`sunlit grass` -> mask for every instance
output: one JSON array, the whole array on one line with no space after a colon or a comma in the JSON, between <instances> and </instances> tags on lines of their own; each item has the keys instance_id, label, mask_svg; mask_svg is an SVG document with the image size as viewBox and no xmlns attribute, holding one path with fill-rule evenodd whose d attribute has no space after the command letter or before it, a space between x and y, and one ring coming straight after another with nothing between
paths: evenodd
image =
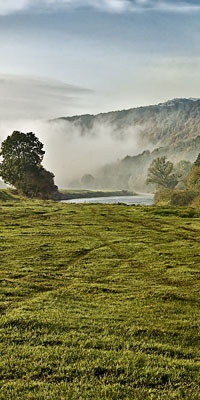
<instances>
[{"instance_id":1,"label":"sunlit grass","mask_svg":"<svg viewBox=\"0 0 200 400\"><path fill-rule=\"evenodd\" d=\"M0 233L1 245L0 260L1 320L0 399L75 399L127 399L152 399L156 400L179 399L200 399L200 355L199 338L200 302L199 298L200 286L200 212L194 209L178 208L139 207L119 205L76 205L33 201L0 202Z\"/></svg>"}]
</instances>

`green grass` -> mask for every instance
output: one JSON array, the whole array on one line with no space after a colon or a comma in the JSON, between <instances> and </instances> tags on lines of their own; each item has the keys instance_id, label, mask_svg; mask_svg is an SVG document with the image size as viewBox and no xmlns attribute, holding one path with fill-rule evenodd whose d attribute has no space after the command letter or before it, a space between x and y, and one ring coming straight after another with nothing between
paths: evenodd
<instances>
[{"instance_id":1,"label":"green grass","mask_svg":"<svg viewBox=\"0 0 200 400\"><path fill-rule=\"evenodd\" d=\"M19 196L18 196L13 192L7 189L0 189L0 201L8 201L19 200Z\"/></svg>"},{"instance_id":2,"label":"green grass","mask_svg":"<svg viewBox=\"0 0 200 400\"><path fill-rule=\"evenodd\" d=\"M34 201L0 202L0 300L1 319L0 324L0 399L69 400L98 399L127 400L162 400L177 399L196 400L200 398L200 327L200 211L188 208L168 208L115 205L76 205Z\"/></svg>"}]
</instances>

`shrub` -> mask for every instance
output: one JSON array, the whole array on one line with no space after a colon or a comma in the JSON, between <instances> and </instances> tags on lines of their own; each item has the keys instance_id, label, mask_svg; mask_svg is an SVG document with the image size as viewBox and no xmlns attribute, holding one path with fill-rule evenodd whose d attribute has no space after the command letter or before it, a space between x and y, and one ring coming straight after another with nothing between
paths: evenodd
<instances>
[{"instance_id":1,"label":"shrub","mask_svg":"<svg viewBox=\"0 0 200 400\"><path fill-rule=\"evenodd\" d=\"M195 166L192 171L188 178L187 184L189 188L189 189L193 190L197 190L195 191L200 192L200 168L199 166Z\"/></svg>"},{"instance_id":2,"label":"shrub","mask_svg":"<svg viewBox=\"0 0 200 400\"><path fill-rule=\"evenodd\" d=\"M200 208L200 195L199 195L195 197L191 203L192 208L193 207Z\"/></svg>"},{"instance_id":3,"label":"shrub","mask_svg":"<svg viewBox=\"0 0 200 400\"><path fill-rule=\"evenodd\" d=\"M157 204L165 204L177 206L186 206L191 204L191 203L197 195L197 193L193 191L189 190L170 190L164 189L166 190L161 190L155 194L155 200Z\"/></svg>"},{"instance_id":4,"label":"shrub","mask_svg":"<svg viewBox=\"0 0 200 400\"><path fill-rule=\"evenodd\" d=\"M186 190L176 190L172 192L170 203L171 205L184 206L190 205L193 200L196 196L196 194L194 191Z\"/></svg>"},{"instance_id":5,"label":"shrub","mask_svg":"<svg viewBox=\"0 0 200 400\"><path fill-rule=\"evenodd\" d=\"M158 191L155 194L155 202L156 204L165 205L169 205L170 203L171 197L173 190L167 189L162 189Z\"/></svg>"}]
</instances>

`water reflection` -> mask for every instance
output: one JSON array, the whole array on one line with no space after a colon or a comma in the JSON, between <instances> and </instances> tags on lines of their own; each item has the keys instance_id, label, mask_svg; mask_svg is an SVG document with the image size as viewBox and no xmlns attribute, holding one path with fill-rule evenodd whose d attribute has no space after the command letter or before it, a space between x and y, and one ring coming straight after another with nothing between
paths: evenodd
<instances>
[{"instance_id":1,"label":"water reflection","mask_svg":"<svg viewBox=\"0 0 200 400\"><path fill-rule=\"evenodd\" d=\"M153 204L154 204L154 195L152 194L144 194L146 195L128 196L118 196L108 197L88 198L75 199L67 200L62 201L65 203L72 203L76 204L83 203L95 203L108 204L112 204L123 203L129 205L135 204L136 205L145 205L149 206Z\"/></svg>"}]
</instances>

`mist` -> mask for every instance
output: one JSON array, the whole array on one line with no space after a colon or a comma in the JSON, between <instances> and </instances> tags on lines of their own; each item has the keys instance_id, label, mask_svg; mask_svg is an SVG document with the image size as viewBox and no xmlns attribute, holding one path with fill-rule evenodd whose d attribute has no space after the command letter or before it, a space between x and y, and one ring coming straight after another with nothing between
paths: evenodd
<instances>
[{"instance_id":1,"label":"mist","mask_svg":"<svg viewBox=\"0 0 200 400\"><path fill-rule=\"evenodd\" d=\"M109 123L95 123L93 127L86 132L74 123L64 120L45 121L37 120L21 120L0 121L0 141L3 140L15 130L26 132L34 132L39 139L44 145L45 154L43 162L44 167L54 173L55 177L55 182L59 188L70 188L72 181L80 181L82 176L86 174L90 174L94 176L100 168L107 164L110 164L128 155L136 155L145 147L139 141L141 127L129 127L123 132L118 131L116 126Z\"/></svg>"}]
</instances>

